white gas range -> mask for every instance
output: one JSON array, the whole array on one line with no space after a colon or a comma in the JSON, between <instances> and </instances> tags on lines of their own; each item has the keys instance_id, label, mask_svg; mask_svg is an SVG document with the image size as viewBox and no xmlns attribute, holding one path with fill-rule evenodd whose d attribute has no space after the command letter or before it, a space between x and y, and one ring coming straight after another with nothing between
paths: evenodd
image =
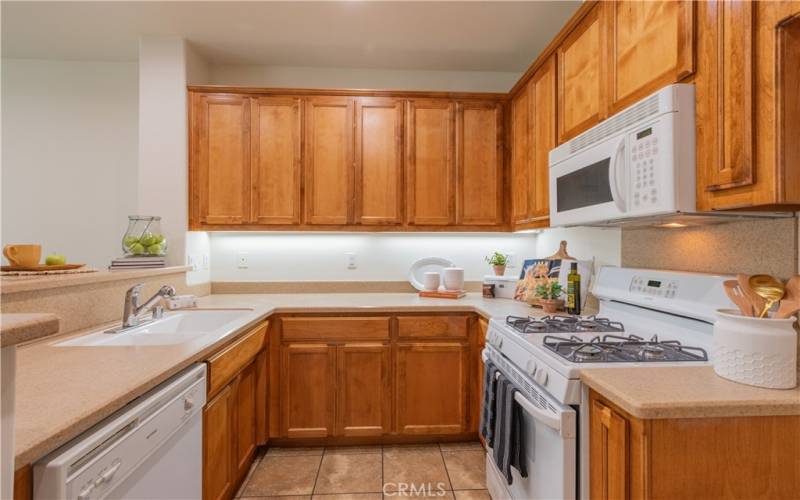
<instances>
[{"instance_id":1,"label":"white gas range","mask_svg":"<svg viewBox=\"0 0 800 500\"><path fill-rule=\"evenodd\" d=\"M588 498L588 411L584 411L589 393L581 386L580 372L587 369L642 366L657 363L661 366L693 366L710 363L712 354L712 328L716 309L733 307L724 293L722 282L731 277L725 276L610 267L604 267L599 272L592 292L600 301L599 314L581 318L564 316L494 319L490 322L483 358L510 379L520 392L515 399L525 411L524 433L528 478L521 478L514 469L510 486L494 463L491 450L487 454L487 484L494 499Z\"/></svg>"}]
</instances>

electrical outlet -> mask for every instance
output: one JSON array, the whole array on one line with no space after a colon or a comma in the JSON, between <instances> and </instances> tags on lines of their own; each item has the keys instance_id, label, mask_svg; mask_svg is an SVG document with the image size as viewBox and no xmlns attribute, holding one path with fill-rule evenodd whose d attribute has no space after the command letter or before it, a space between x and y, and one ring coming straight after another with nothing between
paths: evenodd
<instances>
[{"instance_id":1,"label":"electrical outlet","mask_svg":"<svg viewBox=\"0 0 800 500\"><path fill-rule=\"evenodd\" d=\"M345 252L346 261L346 265L347 269L357 269L357 254L354 252Z\"/></svg>"},{"instance_id":2,"label":"electrical outlet","mask_svg":"<svg viewBox=\"0 0 800 500\"><path fill-rule=\"evenodd\" d=\"M245 269L249 267L249 265L248 254L244 252L240 252L237 256L237 267L240 269Z\"/></svg>"},{"instance_id":3,"label":"electrical outlet","mask_svg":"<svg viewBox=\"0 0 800 500\"><path fill-rule=\"evenodd\" d=\"M195 255L187 255L187 265L191 267L193 272L194 271L198 271L198 264L197 259Z\"/></svg>"},{"instance_id":4,"label":"electrical outlet","mask_svg":"<svg viewBox=\"0 0 800 500\"><path fill-rule=\"evenodd\" d=\"M506 268L514 268L515 266L515 254L512 252L506 254L507 260Z\"/></svg>"},{"instance_id":5,"label":"electrical outlet","mask_svg":"<svg viewBox=\"0 0 800 500\"><path fill-rule=\"evenodd\" d=\"M202 269L205 270L209 270L210 264L210 256L207 254L203 254L202 257Z\"/></svg>"}]
</instances>

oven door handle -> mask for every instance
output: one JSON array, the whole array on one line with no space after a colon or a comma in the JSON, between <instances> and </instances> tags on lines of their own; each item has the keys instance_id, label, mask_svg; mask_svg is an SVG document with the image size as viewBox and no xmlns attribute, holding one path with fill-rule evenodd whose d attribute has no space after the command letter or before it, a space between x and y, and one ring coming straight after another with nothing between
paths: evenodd
<instances>
[{"instance_id":1,"label":"oven door handle","mask_svg":"<svg viewBox=\"0 0 800 500\"><path fill-rule=\"evenodd\" d=\"M623 136L617 146L609 168L609 183L613 201L622 214L626 212L626 202L625 198L621 192L620 185L620 181L625 172L620 172L620 165L624 166L625 158L625 147L626 137Z\"/></svg>"}]
</instances>

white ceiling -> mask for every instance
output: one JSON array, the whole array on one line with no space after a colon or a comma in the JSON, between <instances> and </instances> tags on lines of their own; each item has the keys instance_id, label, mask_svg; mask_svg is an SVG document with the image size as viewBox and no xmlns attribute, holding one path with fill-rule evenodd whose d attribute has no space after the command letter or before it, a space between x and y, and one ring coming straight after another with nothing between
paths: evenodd
<instances>
[{"instance_id":1,"label":"white ceiling","mask_svg":"<svg viewBox=\"0 0 800 500\"><path fill-rule=\"evenodd\" d=\"M364 1L306 2L62 2L24 2L2 1L2 57L80 60L136 60L139 36L156 35L177 35L186 39L213 64L244 64L357 68L467 71L524 71L579 6L579 1L487 2L368 2Z\"/></svg>"}]
</instances>

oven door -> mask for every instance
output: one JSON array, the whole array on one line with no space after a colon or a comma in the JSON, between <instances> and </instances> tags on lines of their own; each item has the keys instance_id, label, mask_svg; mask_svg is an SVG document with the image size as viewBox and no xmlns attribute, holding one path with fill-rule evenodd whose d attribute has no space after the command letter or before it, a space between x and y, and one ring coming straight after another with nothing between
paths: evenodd
<instances>
[{"instance_id":1,"label":"oven door","mask_svg":"<svg viewBox=\"0 0 800 500\"><path fill-rule=\"evenodd\" d=\"M628 197L627 138L626 134L618 134L582 152L550 166L549 176L550 208L550 221L553 226L573 225L611 220L631 216L628 212Z\"/></svg>"},{"instance_id":2,"label":"oven door","mask_svg":"<svg viewBox=\"0 0 800 500\"><path fill-rule=\"evenodd\" d=\"M523 436L525 445L524 449L528 475L523 479L517 470L512 467L512 482L510 486L494 461L492 448L487 447L486 466L487 487L493 500L508 499L518 500L571 499L576 497L577 468L576 413L571 407L562 405L518 371L497 361L498 352L488 345L483 354L485 362L490 351L494 363L514 384L519 391L516 396L524 414Z\"/></svg>"}]
</instances>

